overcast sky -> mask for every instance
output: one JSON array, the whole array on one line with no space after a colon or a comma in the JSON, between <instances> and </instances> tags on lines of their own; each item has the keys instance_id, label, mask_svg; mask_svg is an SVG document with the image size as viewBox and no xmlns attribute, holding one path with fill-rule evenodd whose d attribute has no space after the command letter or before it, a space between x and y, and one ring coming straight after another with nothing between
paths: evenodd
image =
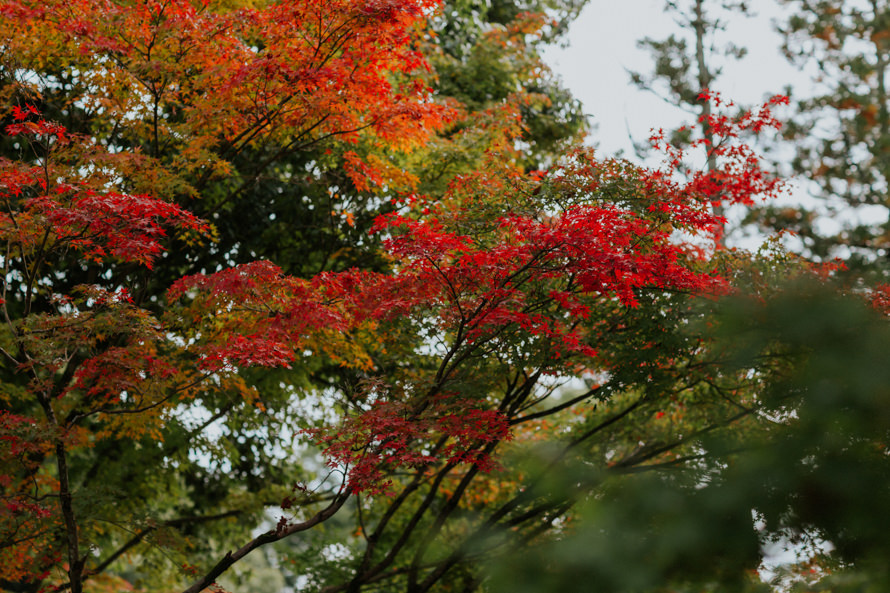
<instances>
[{"instance_id":1,"label":"overcast sky","mask_svg":"<svg viewBox=\"0 0 890 593\"><path fill-rule=\"evenodd\" d=\"M567 47L549 49L544 57L581 102L597 127L592 138L606 155L624 148L627 157L633 154L628 127L637 141L646 140L651 128L669 128L688 122L688 118L652 93L641 91L630 85L627 69L648 73L652 66L651 55L636 47L637 40L647 36L660 40L680 30L671 17L663 12L664 0L591 0L579 18L571 25ZM781 38L774 30L772 21L781 18L782 13L775 0L754 0L749 2L755 14L752 18L736 17L717 41L722 45L726 40L745 47L750 53L742 61L727 66L716 87L728 98L743 104L757 103L765 96L781 93L788 82L805 87L809 78L789 64L780 53Z\"/></svg>"}]
</instances>

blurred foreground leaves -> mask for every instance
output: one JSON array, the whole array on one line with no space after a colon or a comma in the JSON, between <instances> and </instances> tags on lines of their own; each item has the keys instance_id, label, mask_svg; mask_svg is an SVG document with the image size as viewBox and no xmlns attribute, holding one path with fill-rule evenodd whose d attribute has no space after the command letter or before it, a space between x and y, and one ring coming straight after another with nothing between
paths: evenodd
<instances>
[{"instance_id":1,"label":"blurred foreground leaves","mask_svg":"<svg viewBox=\"0 0 890 593\"><path fill-rule=\"evenodd\" d=\"M890 572L885 559L890 558L890 364L890 326L858 293L844 296L821 285L791 286L771 300L737 299L724 303L717 330L731 366L766 375L764 392L757 394L762 430L742 438L708 437L697 443L702 458L680 469L653 469L630 479L614 469L597 470L582 462L550 473L553 496L575 496L578 509L546 541L502 555L492 572L492 592L528 593L545 591L613 593L788 590L795 591L870 592L890 591ZM798 551L795 565L790 552L775 558L774 550L783 547Z\"/></svg>"}]
</instances>

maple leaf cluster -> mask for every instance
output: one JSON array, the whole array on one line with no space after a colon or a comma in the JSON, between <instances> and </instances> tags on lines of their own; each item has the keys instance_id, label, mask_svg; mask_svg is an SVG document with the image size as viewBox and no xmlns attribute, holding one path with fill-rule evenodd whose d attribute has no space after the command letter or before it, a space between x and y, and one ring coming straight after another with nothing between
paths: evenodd
<instances>
[{"instance_id":1,"label":"maple leaf cluster","mask_svg":"<svg viewBox=\"0 0 890 593\"><path fill-rule=\"evenodd\" d=\"M789 104L789 97L781 95L773 96L756 110L744 111L734 117L721 111L734 107L733 103L725 100L717 93L706 90L699 95L698 100L710 103L719 111L699 116L699 125L707 128L714 137L713 141L702 137L692 141L688 147L682 149L670 143L662 129L651 136L650 141L654 148L665 155L668 176L688 168L685 158L699 149L704 150L706 156L719 164L718 168L701 171L693 170L684 190L701 196L715 205L726 204L743 204L751 207L757 197L761 200L778 197L784 186L784 180L764 169L760 157L750 145L740 140L743 135L759 135L770 129L777 130L781 128L781 123L772 113L776 106ZM678 131L690 130L684 127Z\"/></svg>"},{"instance_id":2,"label":"maple leaf cluster","mask_svg":"<svg viewBox=\"0 0 890 593\"><path fill-rule=\"evenodd\" d=\"M133 195L112 191L99 192L89 186L76 171L62 169L50 164L54 153L76 141L63 127L40 118L35 121L26 121L29 115L40 116L33 106L13 112L18 123L6 126L6 134L13 138L20 137L26 142L43 145L44 152L42 165L28 167L0 160L0 198L6 203L6 211L0 217L0 236L24 251L32 252L38 249L76 249L88 260L99 263L109 257L125 262L135 262L150 268L162 251L162 243L168 227L182 233L207 234L207 226L193 215L176 205L148 195Z\"/></svg>"},{"instance_id":3,"label":"maple leaf cluster","mask_svg":"<svg viewBox=\"0 0 890 593\"><path fill-rule=\"evenodd\" d=\"M324 448L330 467L348 475L347 487L354 493L391 494L392 480L388 477L393 469L422 467L442 462L450 465L471 464L488 473L496 467L485 445L511 439L509 423L502 413L492 410L476 408L471 403L456 401L448 397L436 397L419 405L381 399L374 401L365 412L348 419L334 430L308 429L306 434Z\"/></svg>"}]
</instances>

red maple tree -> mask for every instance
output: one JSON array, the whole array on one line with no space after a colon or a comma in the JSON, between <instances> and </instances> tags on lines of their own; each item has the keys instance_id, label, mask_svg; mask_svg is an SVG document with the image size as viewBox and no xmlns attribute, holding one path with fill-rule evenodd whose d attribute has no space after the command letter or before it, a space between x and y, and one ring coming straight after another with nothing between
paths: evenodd
<instances>
[{"instance_id":1,"label":"red maple tree","mask_svg":"<svg viewBox=\"0 0 890 593\"><path fill-rule=\"evenodd\" d=\"M3 486L0 546L3 586L37 587L50 583L79 593L152 532L188 523L158 516L122 544L103 539L106 516L91 511L81 488L103 465L88 452L108 441L123 449L136 443L130 464L148 464L175 473L176 457L165 453L167 429L176 417L239 405L265 410L259 374L311 367L315 360L350 369L361 379L343 392L344 405L336 423L293 427L320 448L331 470L341 477L322 505L291 513L305 485L283 499L277 524L204 568L186 591L202 591L253 549L310 529L332 517L353 497L390 494L393 505L378 530L425 480L436 490L464 470L427 538L435 537L475 476L498 468L497 449L533 421L591 401L597 390L539 410L538 380L645 365L622 361L611 340L642 301L669 295L719 295L732 287L715 262L715 201L748 203L754 194L775 192L777 183L761 172L751 151L737 142L737 130L772 125L768 110L736 120L715 117L710 129L722 136L720 173L680 181L676 174L682 155L672 151L665 170L651 171L619 161L598 161L589 149L574 149L548 171L525 173L508 158L517 137L504 133L475 172L455 177L444 196L399 195L371 229L381 240L388 271L356 269L298 279L265 260L197 273L166 269L180 277L161 295L133 297L134 274L164 268L168 243L196 251L211 249L215 229L184 206L213 179L225 179L235 156L253 148L275 146L275 158L336 137L365 152L342 148L342 163L357 190L385 186L400 173L390 154L418 147L454 113L437 103L414 74L425 66L412 37L435 2L419 1L300 0L244 9L183 0L120 2L93 0L40 1L2 0L0 9L4 46L20 60L20 72L37 72L47 59L86 72L80 106L115 122L114 128L78 134L48 120L30 102L11 107L5 139L18 143L19 159L0 159L0 234L5 242L2 300L4 408L0 413L0 482ZM374 579L391 565L408 536L376 565L370 550L356 578ZM503 398L486 386L493 367L510 370ZM646 364L670 368L670 352ZM433 584L447 568L432 570L422 583ZM235 507L207 519L234 517L244 510ZM409 571L416 582L423 562L414 560ZM430 542L424 538L415 557L422 560ZM640 463L662 452L624 459ZM115 139L104 145L96 136L108 133ZM81 273L92 280L69 285ZM223 202L250 186L242 183ZM158 512L146 502L142 515Z\"/></svg>"}]
</instances>

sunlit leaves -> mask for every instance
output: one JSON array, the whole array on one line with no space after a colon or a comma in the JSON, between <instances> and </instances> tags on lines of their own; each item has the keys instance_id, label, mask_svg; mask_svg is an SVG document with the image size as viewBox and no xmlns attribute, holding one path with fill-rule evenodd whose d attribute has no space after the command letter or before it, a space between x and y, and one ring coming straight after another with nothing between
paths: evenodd
<instances>
[{"instance_id":1,"label":"sunlit leaves","mask_svg":"<svg viewBox=\"0 0 890 593\"><path fill-rule=\"evenodd\" d=\"M40 44L14 50L31 53L31 60L51 63L79 82L80 97L72 97L96 117L96 126L112 132L104 141L111 145L134 143L156 160L172 162L187 185L206 183L206 174L225 172L225 161L245 148L277 141L289 151L335 135L353 143L369 131L379 143L404 150L420 143L438 126L443 110L432 102L428 88L409 78L424 66L424 58L411 47L411 35L435 2L370 2L351 0L268 3L259 7L217 12L202 3L181 0L120 5L112 1L80 0L73 2L5 2L0 27L10 37L13 30L41 22ZM27 36L20 43L34 43Z\"/></svg>"}]
</instances>

